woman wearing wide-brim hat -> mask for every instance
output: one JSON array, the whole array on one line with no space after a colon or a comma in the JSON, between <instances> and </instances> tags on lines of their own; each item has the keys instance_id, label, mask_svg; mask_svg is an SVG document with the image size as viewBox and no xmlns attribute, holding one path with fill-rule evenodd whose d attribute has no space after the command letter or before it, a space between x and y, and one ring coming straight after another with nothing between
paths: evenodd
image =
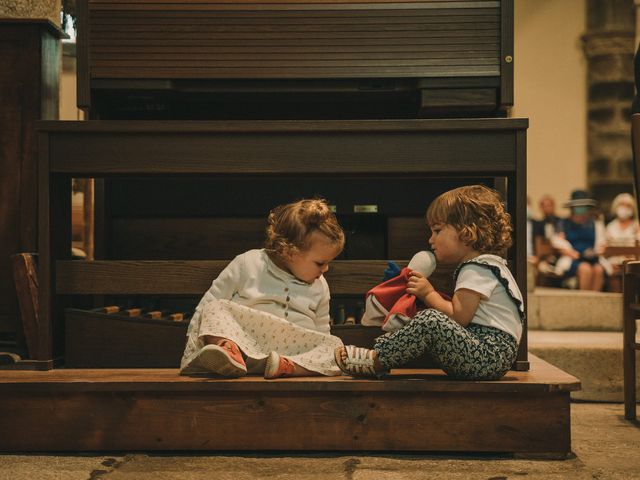
<instances>
[{"instance_id":1,"label":"woman wearing wide-brim hat","mask_svg":"<svg viewBox=\"0 0 640 480\"><path fill-rule=\"evenodd\" d=\"M595 218L594 212L597 202L584 190L576 190L571 193L571 199L565 203L563 207L570 208L571 212L569 217L560 221L558 225L558 230L551 243L562 255L556 263L556 273L561 275L565 278L577 277L578 288L582 290L602 291L606 276L611 270L611 266L602 255L605 245L604 225L602 221Z\"/></svg>"}]
</instances>

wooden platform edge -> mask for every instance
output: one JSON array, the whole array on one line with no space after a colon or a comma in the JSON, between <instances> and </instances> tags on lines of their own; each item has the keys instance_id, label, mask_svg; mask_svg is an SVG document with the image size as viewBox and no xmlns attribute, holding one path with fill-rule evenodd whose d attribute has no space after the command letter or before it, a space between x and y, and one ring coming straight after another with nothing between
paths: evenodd
<instances>
[{"instance_id":1,"label":"wooden platform edge","mask_svg":"<svg viewBox=\"0 0 640 480\"><path fill-rule=\"evenodd\" d=\"M9 412L0 423L0 451L12 452L61 451L383 451L499 452L531 456L542 455L566 458L571 449L570 420L570 390L579 387L579 380L536 358L531 372L514 374L534 377L490 382L458 382L445 380L442 373L430 372L438 378L415 378L412 372L403 372L394 380L358 380L348 377L266 380L257 377L232 380L178 376L176 369L155 372L164 380L152 379L153 370L54 370L47 372L0 372L0 411ZM531 390L527 385L534 382L536 373L538 382L546 375L548 387ZM496 390L495 385L507 386Z\"/></svg>"},{"instance_id":2,"label":"wooden platform edge","mask_svg":"<svg viewBox=\"0 0 640 480\"><path fill-rule=\"evenodd\" d=\"M495 381L467 381L451 380L440 369L393 369L390 375L380 380L355 378L346 376L330 377L306 377L266 380L259 376L250 376L234 379L226 379L210 375L190 376L181 376L176 368L119 369L56 369L48 371L22 371L0 370L0 392L39 392L43 391L78 392L120 391L125 392L155 391L176 392L213 392L217 391L258 392L291 392L348 391L371 392L484 392L503 393L516 392L569 392L581 389L580 380L530 353L532 368L527 372L510 371L502 379Z\"/></svg>"}]
</instances>

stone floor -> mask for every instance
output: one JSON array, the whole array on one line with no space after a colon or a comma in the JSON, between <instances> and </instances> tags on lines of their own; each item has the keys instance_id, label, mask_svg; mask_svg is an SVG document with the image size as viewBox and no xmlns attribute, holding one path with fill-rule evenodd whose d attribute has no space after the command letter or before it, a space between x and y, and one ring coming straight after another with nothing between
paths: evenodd
<instances>
[{"instance_id":1,"label":"stone floor","mask_svg":"<svg viewBox=\"0 0 640 480\"><path fill-rule=\"evenodd\" d=\"M607 479L640 479L640 424L623 420L623 406L619 404L595 403L572 403L572 441L574 453L568 460L519 459L508 456L478 455L352 454L227 454L126 453L49 455L0 455L0 480L118 480L122 479L203 480L342 479L351 480L440 479L500 480L513 479L542 480Z\"/></svg>"}]
</instances>

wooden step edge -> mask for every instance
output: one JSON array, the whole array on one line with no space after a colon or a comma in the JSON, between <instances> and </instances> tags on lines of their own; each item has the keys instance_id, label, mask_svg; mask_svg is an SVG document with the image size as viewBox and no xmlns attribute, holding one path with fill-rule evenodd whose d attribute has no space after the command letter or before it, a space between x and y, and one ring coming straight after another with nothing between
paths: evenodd
<instances>
[{"instance_id":1,"label":"wooden step edge","mask_svg":"<svg viewBox=\"0 0 640 480\"><path fill-rule=\"evenodd\" d=\"M580 389L580 380L532 355L534 360L529 372L508 372L506 376L496 381L465 381L451 380L439 369L410 370L406 369L393 370L390 376L380 379L358 379L348 376L326 377L306 377L270 380L257 376L251 376L235 379L226 379L207 375L195 376L180 376L177 369L59 369L43 372L0 371L0 392L93 392L116 391L199 392L349 392L454 392L460 393L567 392Z\"/></svg>"}]
</instances>

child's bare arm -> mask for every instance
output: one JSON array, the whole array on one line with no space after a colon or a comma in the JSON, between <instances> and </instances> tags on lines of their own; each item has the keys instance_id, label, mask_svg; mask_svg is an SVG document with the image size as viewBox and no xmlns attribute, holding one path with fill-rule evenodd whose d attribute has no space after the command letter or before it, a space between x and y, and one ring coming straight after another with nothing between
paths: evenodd
<instances>
[{"instance_id":1,"label":"child's bare arm","mask_svg":"<svg viewBox=\"0 0 640 480\"><path fill-rule=\"evenodd\" d=\"M451 318L461 325L466 326L471 322L481 299L480 294L471 290L465 289L461 289L456 291L451 301L444 299L434 288L431 283L418 272L413 271L407 284L407 293L412 294L421 300L427 305L438 310Z\"/></svg>"},{"instance_id":2,"label":"child's bare arm","mask_svg":"<svg viewBox=\"0 0 640 480\"><path fill-rule=\"evenodd\" d=\"M449 316L455 320L456 322L465 327L471 323L481 299L481 295L474 291L466 289L459 289L454 294L452 299L453 313Z\"/></svg>"}]
</instances>

